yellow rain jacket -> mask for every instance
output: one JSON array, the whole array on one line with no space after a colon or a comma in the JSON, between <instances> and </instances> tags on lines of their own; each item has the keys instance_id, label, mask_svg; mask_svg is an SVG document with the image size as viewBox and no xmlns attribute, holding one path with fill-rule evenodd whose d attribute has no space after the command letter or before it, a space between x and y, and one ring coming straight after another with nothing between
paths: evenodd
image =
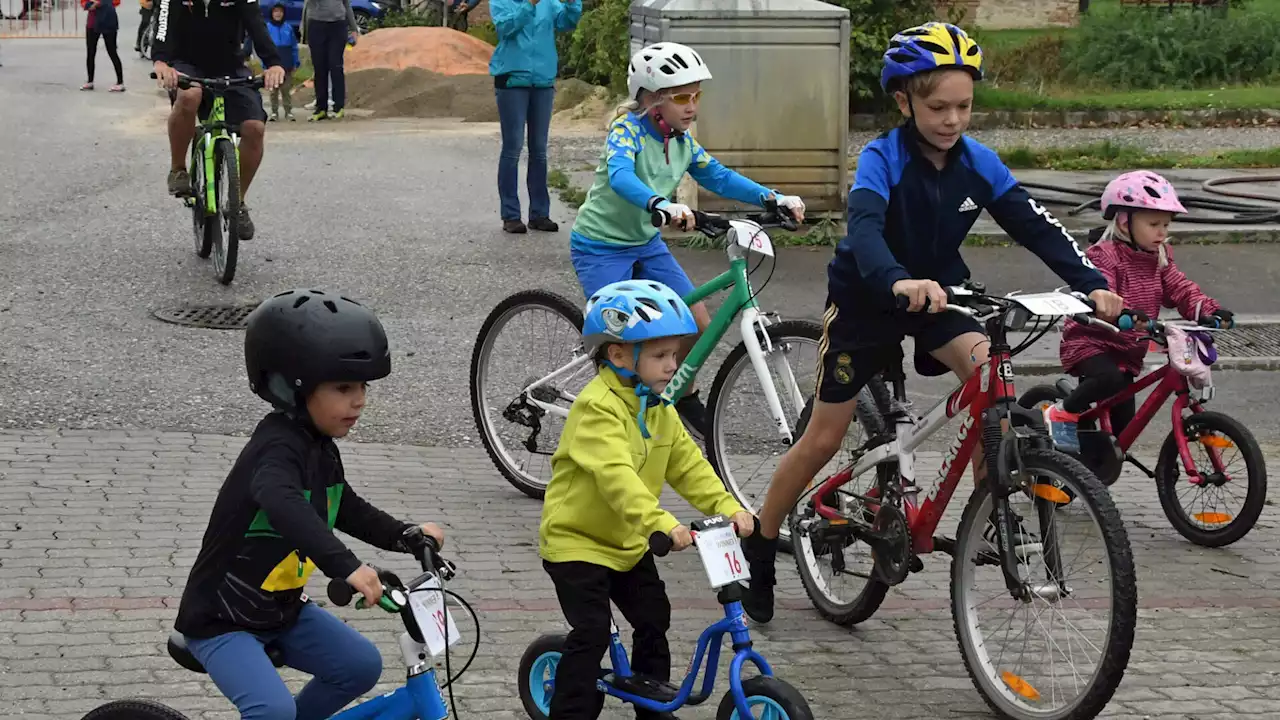
<instances>
[{"instance_id":1,"label":"yellow rain jacket","mask_svg":"<svg viewBox=\"0 0 1280 720\"><path fill-rule=\"evenodd\" d=\"M641 403L632 386L626 385L612 369L601 365L598 376L589 383L573 403L552 462L553 474L545 495L540 530L540 556L550 562L584 561L624 572L634 567L648 550L648 537L654 532L668 533L682 522L658 505L663 486L668 483L703 515L729 515L745 510L724 486L683 425L674 407L661 405L647 409L646 424L652 437L643 439L636 417Z\"/></svg>"}]
</instances>

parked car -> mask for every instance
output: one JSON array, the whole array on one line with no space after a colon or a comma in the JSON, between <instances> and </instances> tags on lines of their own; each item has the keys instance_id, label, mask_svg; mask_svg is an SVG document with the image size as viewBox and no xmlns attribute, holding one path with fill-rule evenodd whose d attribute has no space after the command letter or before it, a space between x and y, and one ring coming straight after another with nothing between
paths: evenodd
<instances>
[{"instance_id":1,"label":"parked car","mask_svg":"<svg viewBox=\"0 0 1280 720\"><path fill-rule=\"evenodd\" d=\"M351 0L352 10L361 33L368 32L371 21L382 17L394 5L384 0ZM304 0L279 0L285 9L285 21L293 26L296 34L301 37L300 26ZM276 0L261 0L259 3L265 19L269 21L272 9L277 4Z\"/></svg>"}]
</instances>

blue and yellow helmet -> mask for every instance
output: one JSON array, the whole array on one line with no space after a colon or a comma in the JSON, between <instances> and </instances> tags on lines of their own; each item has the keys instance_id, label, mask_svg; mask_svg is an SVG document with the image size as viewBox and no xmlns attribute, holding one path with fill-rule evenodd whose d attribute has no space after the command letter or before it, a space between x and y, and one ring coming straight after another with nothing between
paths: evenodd
<instances>
[{"instance_id":1,"label":"blue and yellow helmet","mask_svg":"<svg viewBox=\"0 0 1280 720\"><path fill-rule=\"evenodd\" d=\"M980 46L961 29L955 25L935 21L903 30L893 36L883 57L884 64L881 75L881 85L885 92L892 92L906 78L925 72L946 68L964 69L970 72L976 81L983 79L983 54Z\"/></svg>"}]
</instances>

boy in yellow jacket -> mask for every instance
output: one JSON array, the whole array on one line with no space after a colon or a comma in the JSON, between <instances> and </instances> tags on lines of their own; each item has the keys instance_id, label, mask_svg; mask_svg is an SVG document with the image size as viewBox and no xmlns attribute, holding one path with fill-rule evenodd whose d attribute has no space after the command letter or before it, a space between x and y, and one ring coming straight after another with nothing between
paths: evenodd
<instances>
[{"instance_id":1,"label":"boy in yellow jacket","mask_svg":"<svg viewBox=\"0 0 1280 720\"><path fill-rule=\"evenodd\" d=\"M654 531L669 535L676 551L692 545L691 530L658 505L662 489L667 482L702 514L731 516L742 537L753 533L756 520L727 491L683 425L676 410L657 398L676 371L681 337L698 331L689 307L672 289L654 281L634 280L608 284L591 296L586 307L583 333L588 352L596 352L599 373L574 401L552 461L553 475L546 492L540 529L540 556L553 582L570 630L556 674L556 685L549 712L551 720L597 719L604 701L594 686L610 639L611 598L634 629L632 659L633 672L664 681L670 679L670 655L667 640L671 608L647 540ZM675 717L637 708L637 719L650 720Z\"/></svg>"}]
</instances>

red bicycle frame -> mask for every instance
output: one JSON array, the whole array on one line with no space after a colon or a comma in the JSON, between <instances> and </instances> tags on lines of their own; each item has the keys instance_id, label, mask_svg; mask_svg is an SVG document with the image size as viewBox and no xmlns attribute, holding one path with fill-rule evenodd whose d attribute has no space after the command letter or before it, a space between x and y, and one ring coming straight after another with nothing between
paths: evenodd
<instances>
[{"instance_id":1,"label":"red bicycle frame","mask_svg":"<svg viewBox=\"0 0 1280 720\"><path fill-rule=\"evenodd\" d=\"M1080 421L1094 421L1101 430L1108 435L1113 435L1110 414L1110 410L1158 382L1157 386L1140 407L1132 420L1115 440L1121 451L1127 454L1132 445L1170 396L1174 396L1171 423L1181 460L1192 484L1200 484L1202 479L1191 456L1188 441L1183 424L1183 413L1189 407L1195 414L1204 411L1200 399L1192 398L1186 378L1167 362L1164 367L1146 374L1119 393L1098 403L1080 415ZM1221 456L1217 448L1206 445L1216 472L1225 474Z\"/></svg>"},{"instance_id":2,"label":"red bicycle frame","mask_svg":"<svg viewBox=\"0 0 1280 720\"><path fill-rule=\"evenodd\" d=\"M934 534L945 510L979 444L985 411L999 403L1016 403L1010 347L993 341L990 358L945 399L939 402L917 423L908 417L898 418L896 441L881 445L867 452L856 462L826 479L814 493L816 513L835 524L848 522L836 508L827 505L822 501L838 488L881 462L897 456L904 511L915 554L924 554L934 551ZM950 446L934 481L922 502L917 499L920 488L915 484L914 450L952 419L968 408L955 439ZM901 376L901 362L889 369Z\"/></svg>"}]
</instances>

